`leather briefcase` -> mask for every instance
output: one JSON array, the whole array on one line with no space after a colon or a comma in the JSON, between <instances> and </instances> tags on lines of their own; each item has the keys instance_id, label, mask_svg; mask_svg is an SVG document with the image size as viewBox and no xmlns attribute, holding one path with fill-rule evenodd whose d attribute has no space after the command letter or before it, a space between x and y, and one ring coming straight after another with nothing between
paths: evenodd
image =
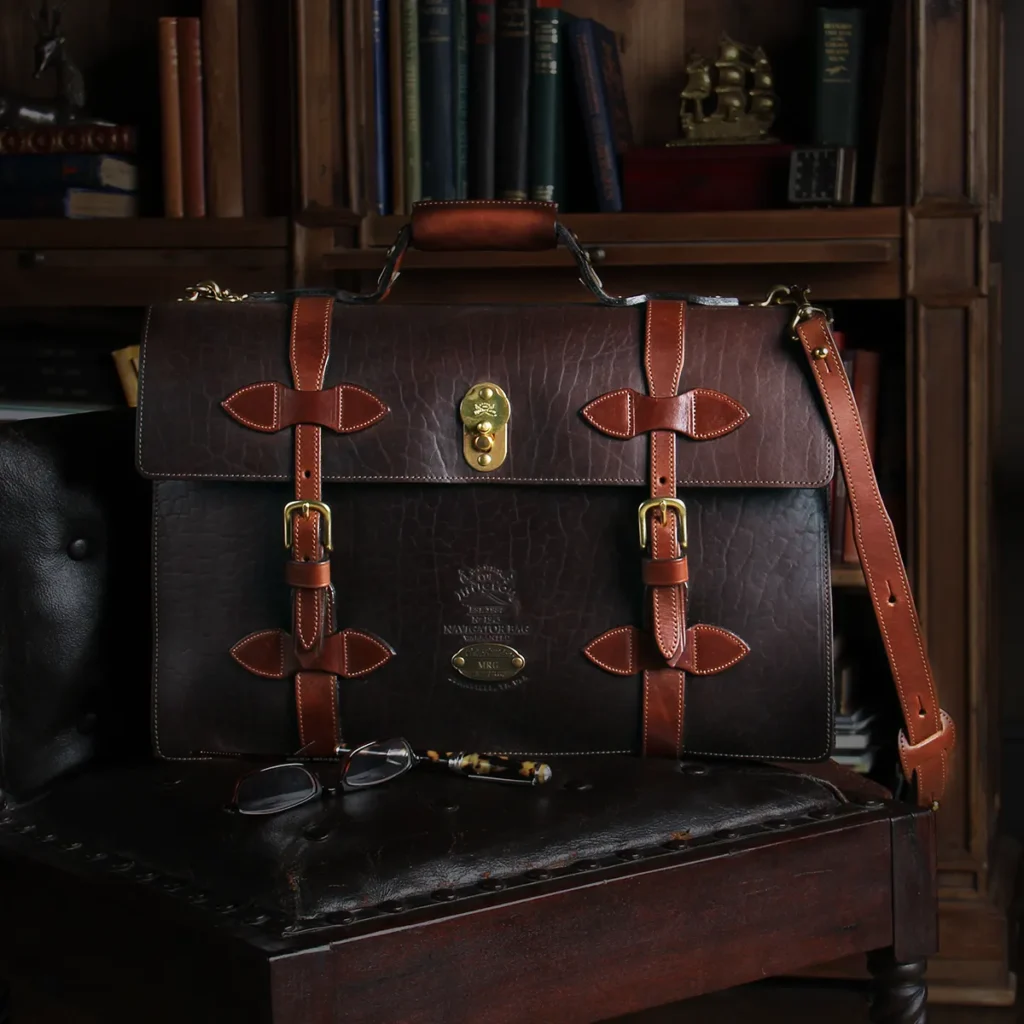
<instances>
[{"instance_id":1,"label":"leather briefcase","mask_svg":"<svg viewBox=\"0 0 1024 1024\"><path fill-rule=\"evenodd\" d=\"M153 729L156 752L167 758L249 755L326 757L363 740L402 734L417 746L548 756L603 752L793 760L827 760L834 740L828 496L838 450L850 497L857 544L905 715L899 756L925 802L939 798L953 745L953 724L939 707L904 567L875 480L854 401L824 313L787 287L759 306L697 296L608 297L579 244L544 203L423 202L391 250L375 293L231 296L210 283L149 312L142 346L137 433L139 470L154 483L153 553L155 622ZM573 253L596 303L508 306L382 305L409 244L424 249L554 248L560 241Z\"/></svg>"}]
</instances>

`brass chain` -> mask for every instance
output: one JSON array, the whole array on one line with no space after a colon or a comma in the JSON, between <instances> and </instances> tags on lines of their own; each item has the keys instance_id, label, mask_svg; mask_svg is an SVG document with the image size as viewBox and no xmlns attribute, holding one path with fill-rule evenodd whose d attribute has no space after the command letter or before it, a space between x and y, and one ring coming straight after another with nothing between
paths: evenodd
<instances>
[{"instance_id":1,"label":"brass chain","mask_svg":"<svg viewBox=\"0 0 1024 1024\"><path fill-rule=\"evenodd\" d=\"M195 302L201 300L210 300L218 302L238 302L248 300L248 294L238 295L226 288L222 288L216 281L206 280L187 287L185 297L177 301L184 301Z\"/></svg>"}]
</instances>

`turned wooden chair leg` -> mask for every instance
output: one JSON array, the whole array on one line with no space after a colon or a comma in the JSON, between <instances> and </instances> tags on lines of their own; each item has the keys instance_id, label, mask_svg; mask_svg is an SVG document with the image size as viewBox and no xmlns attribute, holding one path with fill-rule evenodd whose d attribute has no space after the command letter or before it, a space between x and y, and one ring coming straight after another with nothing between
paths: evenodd
<instances>
[{"instance_id":1,"label":"turned wooden chair leg","mask_svg":"<svg viewBox=\"0 0 1024 1024\"><path fill-rule=\"evenodd\" d=\"M896 960L893 950L889 948L871 953L868 957L868 965L873 981L870 1015L871 1024L927 1024L927 986L925 980L926 960L901 963Z\"/></svg>"}]
</instances>

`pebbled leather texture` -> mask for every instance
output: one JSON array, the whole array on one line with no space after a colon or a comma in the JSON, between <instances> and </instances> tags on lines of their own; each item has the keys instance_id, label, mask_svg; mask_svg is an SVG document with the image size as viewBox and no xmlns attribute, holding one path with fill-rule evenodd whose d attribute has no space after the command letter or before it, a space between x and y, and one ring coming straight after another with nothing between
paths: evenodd
<instances>
[{"instance_id":1,"label":"pebbled leather texture","mask_svg":"<svg viewBox=\"0 0 1024 1024\"><path fill-rule=\"evenodd\" d=\"M347 382L367 389L391 410L370 429L339 437L324 436L322 471L326 481L478 482L481 476L464 460L458 405L473 383L498 382L510 399L509 454L504 466L486 475L491 482L601 483L648 487L648 438L625 440L599 434L579 412L589 401L622 387L647 391L642 363L644 308L616 309L582 304L555 306L337 306L324 387ZM219 405L225 397L255 381L292 382L288 362L289 306L277 303L182 303L154 306L148 319L141 356L139 466L144 475L159 478L292 480L293 454L290 432L260 434L232 420ZM677 473L680 486L825 486L833 475L832 446L807 367L788 331L785 309L688 306L687 350L681 390L704 387L720 390L746 408L750 418L737 430L711 441L678 440Z\"/></svg>"},{"instance_id":2,"label":"pebbled leather texture","mask_svg":"<svg viewBox=\"0 0 1024 1024\"><path fill-rule=\"evenodd\" d=\"M340 711L349 744L402 733L418 746L505 752L639 751L641 680L610 675L583 657L583 647L612 627L643 624L643 589L636 529L637 492L627 487L496 487L480 479L472 485L325 485L324 496L334 513L338 622L385 639L397 654L365 680L340 681ZM684 746L687 750L785 759L826 757L831 747L831 627L826 500L824 489L693 489L680 491L689 511L690 624L707 623L733 632L751 646L749 655L721 675L688 679ZM154 677L156 747L164 757L204 756L203 751L277 755L293 753L299 745L291 682L252 676L227 653L241 637L270 628L290 629L291 601L281 579L281 506L292 497L289 484L164 481L154 485L157 641ZM461 677L450 660L464 644L489 640L509 644L527 660L521 675L505 683L479 683Z\"/></svg>"},{"instance_id":3,"label":"pebbled leather texture","mask_svg":"<svg viewBox=\"0 0 1024 1024\"><path fill-rule=\"evenodd\" d=\"M148 750L147 680L150 674L149 566L145 553L149 545L150 484L140 479L132 467L133 410L117 410L0 424L0 800L26 797L59 776L88 764Z\"/></svg>"},{"instance_id":4,"label":"pebbled leather texture","mask_svg":"<svg viewBox=\"0 0 1024 1024\"><path fill-rule=\"evenodd\" d=\"M717 832L758 833L759 822L813 824L808 815L836 814L847 800L822 771L826 781L771 765L722 765L619 757L553 763L554 777L543 789L472 782L440 769L417 767L398 780L363 791L315 802L263 820L224 812L236 779L255 765L239 762L180 765L159 764L88 773L60 784L42 800L13 812L0 829L0 858L30 856L80 874L132 861L134 874L157 873L160 887L186 886L182 896L204 891L206 905L234 904L273 915L284 925L326 926L325 915L347 911L386 912L388 901L430 901L438 889L469 896L506 879L511 885L529 871L556 870L608 857L608 866L622 865L631 849L652 858L648 869L655 869L664 843L709 839ZM35 835L55 835L51 843L29 843L17 829L32 825ZM89 859L94 852L107 855L93 867ZM60 848L73 843L83 844L69 854Z\"/></svg>"}]
</instances>

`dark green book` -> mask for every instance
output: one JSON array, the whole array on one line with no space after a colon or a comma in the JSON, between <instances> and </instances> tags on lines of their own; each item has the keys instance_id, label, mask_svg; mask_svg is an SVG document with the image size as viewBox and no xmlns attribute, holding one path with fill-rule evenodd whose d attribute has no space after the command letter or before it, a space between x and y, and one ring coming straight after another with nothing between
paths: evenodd
<instances>
[{"instance_id":1,"label":"dark green book","mask_svg":"<svg viewBox=\"0 0 1024 1024\"><path fill-rule=\"evenodd\" d=\"M423 199L450 200L456 199L455 164L455 51L452 0L419 0L420 122L420 143L422 195Z\"/></svg>"},{"instance_id":2,"label":"dark green book","mask_svg":"<svg viewBox=\"0 0 1024 1024\"><path fill-rule=\"evenodd\" d=\"M863 48L863 12L856 8L822 8L817 9L817 77L815 95L815 142L820 145L856 147L858 139L862 52Z\"/></svg>"},{"instance_id":3,"label":"dark green book","mask_svg":"<svg viewBox=\"0 0 1024 1024\"><path fill-rule=\"evenodd\" d=\"M419 63L418 0L402 0L402 29L403 77L402 84L406 203L410 206L422 198L421 165Z\"/></svg>"},{"instance_id":4,"label":"dark green book","mask_svg":"<svg viewBox=\"0 0 1024 1024\"><path fill-rule=\"evenodd\" d=\"M561 36L562 12L558 6L546 6L540 0L533 13L531 27L532 40L529 125L530 199L561 203L558 161L561 122L563 66L561 55Z\"/></svg>"},{"instance_id":5,"label":"dark green book","mask_svg":"<svg viewBox=\"0 0 1024 1024\"><path fill-rule=\"evenodd\" d=\"M469 29L467 19L467 0L453 0L454 12L455 62L456 78L453 91L455 102L454 126L455 132L455 161L456 195L457 199L466 199L468 195L468 154L469 150L468 129L468 57Z\"/></svg>"}]
</instances>

